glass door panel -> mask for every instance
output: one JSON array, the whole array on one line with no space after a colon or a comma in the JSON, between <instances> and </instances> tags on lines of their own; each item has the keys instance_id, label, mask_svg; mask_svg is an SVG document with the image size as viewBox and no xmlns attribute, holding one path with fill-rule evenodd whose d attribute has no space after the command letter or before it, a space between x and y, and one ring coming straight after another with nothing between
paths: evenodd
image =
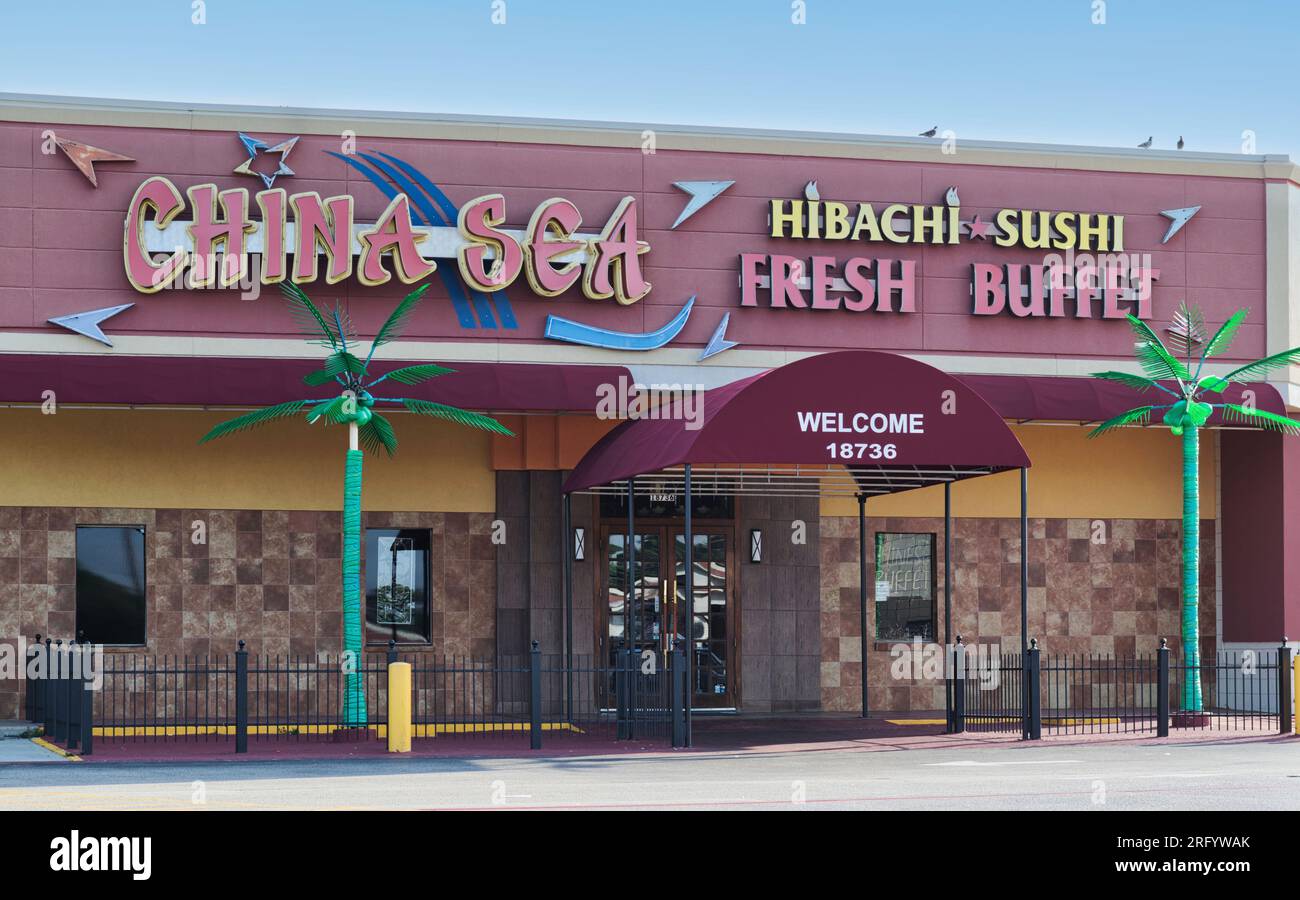
<instances>
[{"instance_id":1,"label":"glass door panel","mask_svg":"<svg viewBox=\"0 0 1300 900\"><path fill-rule=\"evenodd\" d=\"M615 660L614 652L629 647L636 649L659 648L663 630L664 607L660 532L656 530L635 534L633 542L634 555L631 602L627 602L628 570L627 533L610 532L607 537L606 595L607 593L605 653L612 664Z\"/></svg>"},{"instance_id":2,"label":"glass door panel","mask_svg":"<svg viewBox=\"0 0 1300 900\"><path fill-rule=\"evenodd\" d=\"M689 593L691 644L693 658L692 705L696 707L729 707L734 705L734 628L728 579L730 539L727 533L704 532L692 534L692 585ZM674 544L676 619L680 626L686 616L686 545L683 533L674 533Z\"/></svg>"}]
</instances>

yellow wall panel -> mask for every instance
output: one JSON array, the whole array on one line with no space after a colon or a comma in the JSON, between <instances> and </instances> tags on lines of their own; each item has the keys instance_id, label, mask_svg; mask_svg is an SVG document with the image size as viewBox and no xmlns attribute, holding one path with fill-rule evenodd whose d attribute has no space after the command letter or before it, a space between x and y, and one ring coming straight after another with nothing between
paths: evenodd
<instances>
[{"instance_id":1,"label":"yellow wall panel","mask_svg":"<svg viewBox=\"0 0 1300 900\"><path fill-rule=\"evenodd\" d=\"M1164 428L1122 428L1090 441L1087 428L1046 425L1013 426L1032 462L1029 477L1029 515L1048 518L1106 518L1181 519L1181 443ZM1018 517L1019 513L1019 472L1010 472L959 482L953 486L953 511L956 516ZM869 516L923 517L943 515L943 488L939 486L867 500ZM1217 469L1216 442L1213 432L1201 433L1201 517L1212 518L1216 515L1215 476ZM821 503L822 515L857 516L857 503L851 498L826 498Z\"/></svg>"},{"instance_id":2,"label":"yellow wall panel","mask_svg":"<svg viewBox=\"0 0 1300 900\"><path fill-rule=\"evenodd\" d=\"M0 505L162 508L340 509L347 433L343 427L286 420L199 446L197 442L212 426L235 413L179 410L63 409L49 416L32 407L1 410L0 453L7 469L0 491ZM490 463L490 434L400 412L389 416L400 443L397 458L366 456L362 508L389 511L493 512L495 508L495 478Z\"/></svg>"}]
</instances>

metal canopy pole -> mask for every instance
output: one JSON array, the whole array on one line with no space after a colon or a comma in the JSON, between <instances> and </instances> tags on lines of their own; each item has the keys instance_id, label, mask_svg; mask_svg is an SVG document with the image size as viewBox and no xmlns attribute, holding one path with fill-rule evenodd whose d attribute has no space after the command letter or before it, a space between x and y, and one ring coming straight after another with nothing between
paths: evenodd
<instances>
[{"instance_id":1,"label":"metal canopy pole","mask_svg":"<svg viewBox=\"0 0 1300 900\"><path fill-rule=\"evenodd\" d=\"M635 477L629 477L627 483L627 529L625 553L626 570L625 577L624 642L625 650L632 652L635 633L634 571L636 560L634 510L634 497Z\"/></svg>"},{"instance_id":2,"label":"metal canopy pole","mask_svg":"<svg viewBox=\"0 0 1300 900\"><path fill-rule=\"evenodd\" d=\"M953 553L952 540L952 520L951 491L952 481L944 482L944 634L945 660L956 659L950 655L951 639L951 631L952 557ZM951 672L947 679L945 694L945 717L950 733L952 728L952 711L953 699L952 694L954 683Z\"/></svg>"},{"instance_id":3,"label":"metal canopy pole","mask_svg":"<svg viewBox=\"0 0 1300 900\"><path fill-rule=\"evenodd\" d=\"M686 639L686 688L684 692L685 747L693 747L693 733L692 712L694 692L694 668L695 654L694 631L694 569L693 548L691 463L686 463L684 467L684 535L685 550L684 571L686 602L684 635Z\"/></svg>"},{"instance_id":4,"label":"metal canopy pole","mask_svg":"<svg viewBox=\"0 0 1300 900\"><path fill-rule=\"evenodd\" d=\"M1027 557L1028 543L1027 492L1027 469L1022 467L1020 471L1020 498L1021 502L1020 519L1020 580L1022 667L1024 672L1029 672L1028 662L1027 609L1027 589L1028 567ZM1022 735L1028 738L1030 731L1030 711L1029 707L1030 687L1028 678L1022 675Z\"/></svg>"},{"instance_id":5,"label":"metal canopy pole","mask_svg":"<svg viewBox=\"0 0 1300 900\"><path fill-rule=\"evenodd\" d=\"M866 503L866 493L858 493L856 497L859 511L858 520L859 525L860 563L860 644L861 666L861 718L867 718L869 709L868 696L868 645L867 622L867 548L865 511Z\"/></svg>"},{"instance_id":6,"label":"metal canopy pole","mask_svg":"<svg viewBox=\"0 0 1300 900\"><path fill-rule=\"evenodd\" d=\"M634 572L636 561L634 508L635 478L629 477L627 483L627 537L625 560L627 565L624 607L624 641L623 674L626 706L626 738L634 738L636 693L635 678L634 641L636 636L635 623L635 583Z\"/></svg>"},{"instance_id":7,"label":"metal canopy pole","mask_svg":"<svg viewBox=\"0 0 1300 900\"><path fill-rule=\"evenodd\" d=\"M1028 568L1027 556L1028 544L1027 488L1027 469L1023 467L1020 471L1020 487L1021 501L1020 524L1020 588L1021 610L1021 634L1022 654L1028 651L1027 620L1027 590Z\"/></svg>"},{"instance_id":8,"label":"metal canopy pole","mask_svg":"<svg viewBox=\"0 0 1300 900\"><path fill-rule=\"evenodd\" d=\"M573 629L572 588L573 580L572 563L574 554L571 503L571 494L563 493L562 522L563 535L562 544L564 556L562 571L563 576L565 640L566 700L565 713L567 718L571 719L573 712Z\"/></svg>"}]
</instances>

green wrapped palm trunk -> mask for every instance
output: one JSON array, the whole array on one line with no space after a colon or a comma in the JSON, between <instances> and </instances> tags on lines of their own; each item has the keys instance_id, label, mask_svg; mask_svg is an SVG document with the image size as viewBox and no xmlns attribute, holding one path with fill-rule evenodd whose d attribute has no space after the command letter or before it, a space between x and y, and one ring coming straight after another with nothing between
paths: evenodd
<instances>
[{"instance_id":1,"label":"green wrapped palm trunk","mask_svg":"<svg viewBox=\"0 0 1300 900\"><path fill-rule=\"evenodd\" d=\"M1199 650L1199 427L1191 426L1185 429L1182 436L1183 450L1183 541L1182 642L1186 669L1181 704L1183 711L1202 712L1202 698Z\"/></svg>"},{"instance_id":2,"label":"green wrapped palm trunk","mask_svg":"<svg viewBox=\"0 0 1300 900\"><path fill-rule=\"evenodd\" d=\"M362 675L360 671L362 648L360 591L360 541L362 473L364 454L359 450L347 450L344 486L342 567L343 667L345 688L344 695L343 726L348 727L364 727L367 723L367 706Z\"/></svg>"},{"instance_id":3,"label":"green wrapped palm trunk","mask_svg":"<svg viewBox=\"0 0 1300 900\"><path fill-rule=\"evenodd\" d=\"M513 432L491 417L427 399L373 396L371 390L382 384L414 386L455 371L431 362L400 366L377 376L370 372L376 349L396 340L429 286L422 285L403 298L376 333L364 358L358 355L361 349L348 313L341 305L323 313L295 283L281 284L293 317L313 342L329 352L322 367L302 377L304 385L317 389L333 386L329 395L290 400L221 422L200 439L202 443L303 414L308 424L344 425L348 434L344 487L342 567L343 652L341 660L343 696L340 729L359 729L369 725L362 664L363 632L361 593L361 503L363 452L397 454L397 441L391 422L379 411L382 406L399 407L408 413L509 436Z\"/></svg>"}]
</instances>

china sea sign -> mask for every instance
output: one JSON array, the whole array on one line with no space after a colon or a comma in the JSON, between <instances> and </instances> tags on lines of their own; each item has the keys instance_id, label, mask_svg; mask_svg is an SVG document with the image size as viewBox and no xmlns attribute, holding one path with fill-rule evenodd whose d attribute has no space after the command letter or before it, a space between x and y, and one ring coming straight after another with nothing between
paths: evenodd
<instances>
[{"instance_id":1,"label":"china sea sign","mask_svg":"<svg viewBox=\"0 0 1300 900\"><path fill-rule=\"evenodd\" d=\"M1208 340L1205 320L1201 309L1183 304L1175 317L1171 330L1171 348L1144 322L1131 315L1127 316L1136 336L1135 354L1146 376L1114 371L1095 373L1095 377L1117 382L1145 393L1155 391L1165 395L1162 403L1136 407L1098 425L1088 436L1094 437L1124 425L1147 425L1158 412L1174 436L1181 438L1183 454L1182 588L1181 639L1188 674L1183 683L1181 710L1193 714L1204 710L1199 667L1199 432L1215 409L1221 411L1226 422L1261 427L1293 435L1300 434L1300 421L1248 406L1222 401L1222 394L1232 384L1240 385L1300 361L1300 348L1293 348L1243 365L1222 376L1204 374L1206 361L1228 349L1249 310L1238 310Z\"/></svg>"},{"instance_id":2,"label":"china sea sign","mask_svg":"<svg viewBox=\"0 0 1300 900\"><path fill-rule=\"evenodd\" d=\"M360 561L362 465L363 453L385 451L390 457L396 454L397 442L391 423L375 408L382 403L402 407L409 412L506 435L513 433L492 417L428 400L372 395L384 382L413 386L455 371L436 364L419 364L396 368L374 378L370 371L376 349L398 338L429 285L422 285L402 299L375 335L365 355L346 310L336 305L332 311L321 311L298 285L284 282L281 286L296 320L311 342L329 352L322 367L302 378L307 386L319 389L331 384L340 389L338 395L290 400L222 422L200 439L200 444L274 421L305 414L306 422L347 425L350 443L345 458L343 523L342 585L344 685L343 726L360 727L367 725L366 701L359 666L362 651Z\"/></svg>"}]
</instances>

